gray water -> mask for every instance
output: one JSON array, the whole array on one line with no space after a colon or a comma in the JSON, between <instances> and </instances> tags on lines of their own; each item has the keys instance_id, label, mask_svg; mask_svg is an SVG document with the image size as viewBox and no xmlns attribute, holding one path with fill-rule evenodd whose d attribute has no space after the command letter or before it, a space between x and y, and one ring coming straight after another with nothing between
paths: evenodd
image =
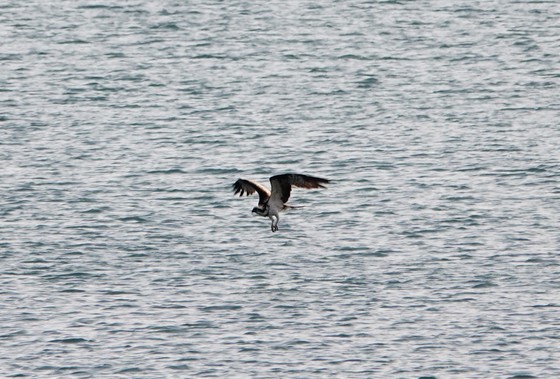
<instances>
[{"instance_id":1,"label":"gray water","mask_svg":"<svg viewBox=\"0 0 560 379\"><path fill-rule=\"evenodd\" d=\"M556 1L282 1L25 1L7 1L0 4L0 376L40 378L290 378L560 378L560 23L560 4ZM331 179L325 190L293 190L290 203L306 207L281 214L278 233L270 232L270 220L250 215L258 199L232 197L231 184L241 176L268 184L269 175L295 171Z\"/></svg>"}]
</instances>

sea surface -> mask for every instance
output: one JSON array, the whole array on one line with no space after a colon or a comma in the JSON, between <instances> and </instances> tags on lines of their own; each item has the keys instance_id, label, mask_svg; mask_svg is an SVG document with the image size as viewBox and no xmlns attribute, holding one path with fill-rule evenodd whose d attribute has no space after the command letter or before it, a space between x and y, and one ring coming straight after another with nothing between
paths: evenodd
<instances>
[{"instance_id":1,"label":"sea surface","mask_svg":"<svg viewBox=\"0 0 560 379\"><path fill-rule=\"evenodd\" d=\"M339 1L5 0L0 3L0 378L15 378L555 378L560 375L560 1ZM290 204L306 206L280 214L279 232L271 233L269 219L250 215L257 197L234 197L230 186L240 177L268 184L269 176L293 171L331 179L327 190L293 189Z\"/></svg>"}]
</instances>

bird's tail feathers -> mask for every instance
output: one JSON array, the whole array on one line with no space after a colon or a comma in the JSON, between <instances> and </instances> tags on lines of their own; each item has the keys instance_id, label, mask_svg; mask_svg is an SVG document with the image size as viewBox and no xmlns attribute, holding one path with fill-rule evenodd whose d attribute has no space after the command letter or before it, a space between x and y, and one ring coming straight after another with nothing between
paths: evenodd
<instances>
[{"instance_id":1,"label":"bird's tail feathers","mask_svg":"<svg viewBox=\"0 0 560 379\"><path fill-rule=\"evenodd\" d=\"M306 206L300 205L296 206L284 204L283 210L284 209L296 209L303 208Z\"/></svg>"}]
</instances>

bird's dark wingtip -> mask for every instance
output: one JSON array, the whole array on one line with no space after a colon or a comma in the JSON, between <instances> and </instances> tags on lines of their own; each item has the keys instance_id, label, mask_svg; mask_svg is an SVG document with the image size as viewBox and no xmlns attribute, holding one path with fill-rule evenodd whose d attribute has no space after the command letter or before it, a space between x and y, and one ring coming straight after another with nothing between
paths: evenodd
<instances>
[{"instance_id":1,"label":"bird's dark wingtip","mask_svg":"<svg viewBox=\"0 0 560 379\"><path fill-rule=\"evenodd\" d=\"M329 184L331 181L328 179L316 177L312 177L313 182L314 181L318 188L327 188L322 184Z\"/></svg>"},{"instance_id":2,"label":"bird's dark wingtip","mask_svg":"<svg viewBox=\"0 0 560 379\"><path fill-rule=\"evenodd\" d=\"M244 192L242 187L240 184L240 179L239 179L234 183L232 185L232 190L234 191L234 195L240 194L240 196L243 196L243 192Z\"/></svg>"}]
</instances>

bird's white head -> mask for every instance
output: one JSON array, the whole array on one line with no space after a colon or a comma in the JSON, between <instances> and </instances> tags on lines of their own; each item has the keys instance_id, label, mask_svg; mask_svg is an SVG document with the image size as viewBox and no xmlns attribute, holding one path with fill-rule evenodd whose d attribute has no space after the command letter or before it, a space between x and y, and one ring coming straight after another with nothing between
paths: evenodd
<instances>
[{"instance_id":1,"label":"bird's white head","mask_svg":"<svg viewBox=\"0 0 560 379\"><path fill-rule=\"evenodd\" d=\"M267 208L265 207L264 209L259 207L254 207L252 211L253 214L256 214L260 216L267 216L268 212Z\"/></svg>"}]
</instances>

